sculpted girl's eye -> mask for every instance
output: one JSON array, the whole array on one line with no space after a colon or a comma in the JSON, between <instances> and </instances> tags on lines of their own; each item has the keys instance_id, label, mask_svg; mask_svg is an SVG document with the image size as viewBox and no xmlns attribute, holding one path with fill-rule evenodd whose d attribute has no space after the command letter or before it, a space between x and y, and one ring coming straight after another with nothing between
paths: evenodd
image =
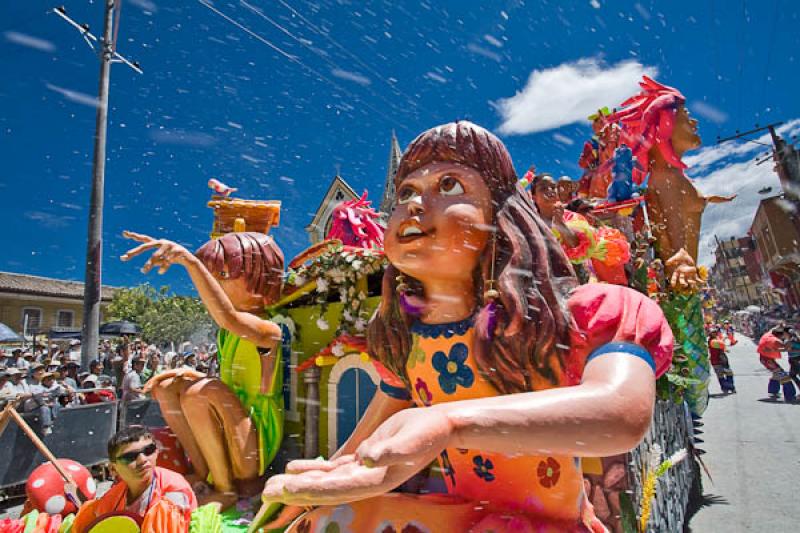
<instances>
[{"instance_id":1,"label":"sculpted girl's eye","mask_svg":"<svg viewBox=\"0 0 800 533\"><path fill-rule=\"evenodd\" d=\"M406 187L401 187L397 194L397 200L398 204L404 204L408 202L415 196L416 192L413 188L409 186L404 186Z\"/></svg>"},{"instance_id":2,"label":"sculpted girl's eye","mask_svg":"<svg viewBox=\"0 0 800 533\"><path fill-rule=\"evenodd\" d=\"M439 188L440 194L448 196L464 194L463 186L461 184L457 179L451 176L446 176L442 178L439 184Z\"/></svg>"}]
</instances>

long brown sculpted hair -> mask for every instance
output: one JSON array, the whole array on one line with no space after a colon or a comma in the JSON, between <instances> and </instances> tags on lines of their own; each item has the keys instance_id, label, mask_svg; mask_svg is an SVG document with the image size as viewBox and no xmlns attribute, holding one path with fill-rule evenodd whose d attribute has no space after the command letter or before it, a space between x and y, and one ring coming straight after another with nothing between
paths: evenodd
<instances>
[{"instance_id":1,"label":"long brown sculpted hair","mask_svg":"<svg viewBox=\"0 0 800 533\"><path fill-rule=\"evenodd\" d=\"M252 232L235 232L226 234L219 238L208 241L195 252L195 256L201 261L212 274L219 274L227 266L230 280L244 276L249 290L266 298L266 303L275 303L280 297L284 266L284 254L271 237L262 233Z\"/></svg>"},{"instance_id":2,"label":"long brown sculpted hair","mask_svg":"<svg viewBox=\"0 0 800 533\"><path fill-rule=\"evenodd\" d=\"M458 121L433 128L419 135L408 147L402 157L395 179L397 189L408 174L433 162L456 162L480 171L492 195L496 246L494 273L500 295L494 339L490 341L476 336L475 355L480 374L499 391L506 394L551 388L560 384L569 347L570 318L564 304L566 293L577 284L573 268L549 229L539 216L532 201L519 184L510 155L501 141L490 132L470 122ZM406 362L411 346L410 326L414 319L402 310L396 290L398 270L389 264L383 278L381 304L369 324L368 341L371 352L386 367L407 383ZM484 281L490 276L493 253L491 237L475 273L475 294L480 299L484 293ZM424 298L421 282L405 276L411 292Z\"/></svg>"}]
</instances>

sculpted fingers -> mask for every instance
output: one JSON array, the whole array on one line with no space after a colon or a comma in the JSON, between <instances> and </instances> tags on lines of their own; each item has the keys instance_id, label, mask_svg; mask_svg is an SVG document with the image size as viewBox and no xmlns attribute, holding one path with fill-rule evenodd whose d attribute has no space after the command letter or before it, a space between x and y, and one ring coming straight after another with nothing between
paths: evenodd
<instances>
[{"instance_id":1,"label":"sculpted fingers","mask_svg":"<svg viewBox=\"0 0 800 533\"><path fill-rule=\"evenodd\" d=\"M144 252L158 247L161 244L157 241L153 241L151 240L128 251L119 258L123 261L127 261L132 258L139 255Z\"/></svg>"},{"instance_id":2,"label":"sculpted fingers","mask_svg":"<svg viewBox=\"0 0 800 533\"><path fill-rule=\"evenodd\" d=\"M146 243L155 240L151 237L147 235L125 230L123 232L123 236L130 239L135 240L139 242Z\"/></svg>"}]
</instances>

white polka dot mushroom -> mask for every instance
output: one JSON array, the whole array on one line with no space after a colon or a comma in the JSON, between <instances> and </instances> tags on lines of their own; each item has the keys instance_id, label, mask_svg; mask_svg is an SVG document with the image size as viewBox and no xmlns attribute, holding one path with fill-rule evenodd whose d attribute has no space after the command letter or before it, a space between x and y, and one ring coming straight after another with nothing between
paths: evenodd
<instances>
[{"instance_id":1,"label":"white polka dot mushroom","mask_svg":"<svg viewBox=\"0 0 800 533\"><path fill-rule=\"evenodd\" d=\"M59 514L63 516L76 512L75 506L66 497L64 489L64 481L56 469L50 462L46 462L35 469L28 478L26 485L26 494L31 506L39 511L54 515ZM83 465L68 459L58 459L59 463L64 470L71 475L84 498L91 499L96 496L96 484L90 473Z\"/></svg>"}]
</instances>

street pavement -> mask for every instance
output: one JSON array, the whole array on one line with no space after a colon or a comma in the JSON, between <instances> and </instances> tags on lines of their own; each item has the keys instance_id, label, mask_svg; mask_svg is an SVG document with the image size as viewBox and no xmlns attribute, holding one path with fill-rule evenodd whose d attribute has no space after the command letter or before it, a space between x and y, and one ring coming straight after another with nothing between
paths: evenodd
<instances>
[{"instance_id":1,"label":"street pavement","mask_svg":"<svg viewBox=\"0 0 800 533\"><path fill-rule=\"evenodd\" d=\"M722 396L716 377L712 375L710 404L703 417L704 443L698 446L708 452L702 457L713 478L713 483L703 474L704 501L701 508L690 521L691 533L800 531L800 507L795 500L800 478L800 405L769 401L767 391L769 372L760 365L753 340L737 334L738 343L730 348L729 359L735 374L736 395ZM788 365L785 353L779 362L786 370Z\"/></svg>"}]
</instances>

